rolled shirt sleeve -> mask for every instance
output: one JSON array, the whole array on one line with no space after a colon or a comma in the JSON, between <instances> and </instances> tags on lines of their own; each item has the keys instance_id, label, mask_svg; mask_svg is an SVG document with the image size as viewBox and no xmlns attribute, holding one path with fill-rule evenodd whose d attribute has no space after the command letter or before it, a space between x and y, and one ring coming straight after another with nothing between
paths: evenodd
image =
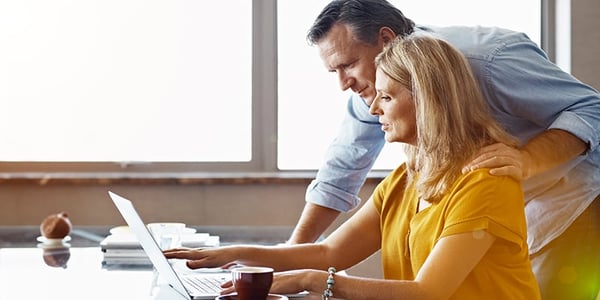
<instances>
[{"instance_id":1,"label":"rolled shirt sleeve","mask_svg":"<svg viewBox=\"0 0 600 300\"><path fill-rule=\"evenodd\" d=\"M457 27L419 27L419 29L430 32L446 40L459 49L466 57L495 118L512 134L524 143L548 129L560 129L570 132L589 144L590 152L595 151L600 143L600 94L592 87L583 83L551 62L543 51L523 33L494 27Z\"/></svg>"},{"instance_id":2,"label":"rolled shirt sleeve","mask_svg":"<svg viewBox=\"0 0 600 300\"><path fill-rule=\"evenodd\" d=\"M377 118L369 113L369 108L361 97L353 95L348 99L347 112L337 137L328 148L324 161L315 178L307 188L305 198L307 202L345 212L357 207L361 200L358 196L360 190L377 157L385 144L384 135Z\"/></svg>"},{"instance_id":3,"label":"rolled shirt sleeve","mask_svg":"<svg viewBox=\"0 0 600 300\"><path fill-rule=\"evenodd\" d=\"M486 96L490 98L491 105L494 111L504 119L505 126L512 134L520 137L523 143L532 137L548 129L560 129L571 133L589 144L589 152L596 150L599 143L600 117L600 96L596 90L563 71L556 65L548 61L544 53L540 52L534 43L528 40L506 44L488 65L487 72L484 76L488 81ZM511 122L516 118L521 120L515 124L524 126L515 126ZM520 136L520 132L526 132L527 135Z\"/></svg>"}]
</instances>

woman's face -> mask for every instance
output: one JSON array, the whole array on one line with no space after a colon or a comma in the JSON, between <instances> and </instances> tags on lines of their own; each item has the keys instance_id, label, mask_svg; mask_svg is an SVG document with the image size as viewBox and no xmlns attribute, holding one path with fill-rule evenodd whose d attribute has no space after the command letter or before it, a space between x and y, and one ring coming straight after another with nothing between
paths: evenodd
<instances>
[{"instance_id":1,"label":"woman's face","mask_svg":"<svg viewBox=\"0 0 600 300\"><path fill-rule=\"evenodd\" d=\"M385 138L387 142L401 142L416 145L416 118L415 105L412 96L411 91L404 87L398 82L389 77L382 71L378 68L376 72L376 78L375 85L377 93L375 98L370 108L370 113L379 116L379 121L382 125L381 127L385 134Z\"/></svg>"}]
</instances>

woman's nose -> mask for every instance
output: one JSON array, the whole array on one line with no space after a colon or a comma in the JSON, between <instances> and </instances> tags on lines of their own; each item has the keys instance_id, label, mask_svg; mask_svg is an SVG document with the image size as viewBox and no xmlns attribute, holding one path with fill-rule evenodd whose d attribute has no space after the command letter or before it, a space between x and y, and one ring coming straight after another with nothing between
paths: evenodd
<instances>
[{"instance_id":1,"label":"woman's nose","mask_svg":"<svg viewBox=\"0 0 600 300\"><path fill-rule=\"evenodd\" d=\"M369 113L373 115L380 115L381 113L378 106L377 99L378 101L378 96L376 96L373 100L371 104L370 105L369 109Z\"/></svg>"}]
</instances>

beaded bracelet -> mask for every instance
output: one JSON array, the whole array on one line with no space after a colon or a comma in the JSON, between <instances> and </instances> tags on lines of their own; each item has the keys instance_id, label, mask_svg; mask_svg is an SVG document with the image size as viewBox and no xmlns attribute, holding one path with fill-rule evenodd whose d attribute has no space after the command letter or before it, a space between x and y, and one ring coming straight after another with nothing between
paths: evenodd
<instances>
[{"instance_id":1,"label":"beaded bracelet","mask_svg":"<svg viewBox=\"0 0 600 300\"><path fill-rule=\"evenodd\" d=\"M328 270L327 287L324 291L322 296L322 300L328 300L333 296L333 292L332 290L335 283L334 276L336 269L333 267L329 267Z\"/></svg>"}]
</instances>

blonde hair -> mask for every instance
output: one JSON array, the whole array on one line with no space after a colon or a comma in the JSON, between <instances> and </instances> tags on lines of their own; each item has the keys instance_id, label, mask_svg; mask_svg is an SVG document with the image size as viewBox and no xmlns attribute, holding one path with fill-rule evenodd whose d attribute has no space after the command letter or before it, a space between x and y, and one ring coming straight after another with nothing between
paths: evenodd
<instances>
[{"instance_id":1,"label":"blonde hair","mask_svg":"<svg viewBox=\"0 0 600 300\"><path fill-rule=\"evenodd\" d=\"M389 43L375 59L376 66L392 79L411 91L416 110L417 136L416 146L406 145L408 181L417 180L416 184L417 190L422 198L432 202L437 201L460 175L463 165L483 146L498 142L513 146L517 146L517 140L504 131L492 117L465 58L458 50L443 40L424 34L413 34L406 37L399 37Z\"/></svg>"}]
</instances>

